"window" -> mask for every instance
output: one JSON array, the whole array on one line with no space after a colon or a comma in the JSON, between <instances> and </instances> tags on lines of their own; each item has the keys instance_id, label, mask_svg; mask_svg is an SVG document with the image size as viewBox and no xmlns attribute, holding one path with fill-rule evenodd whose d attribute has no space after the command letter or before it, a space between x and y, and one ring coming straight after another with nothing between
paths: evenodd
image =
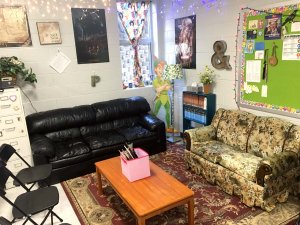
<instances>
[{"instance_id":1,"label":"window","mask_svg":"<svg viewBox=\"0 0 300 225\"><path fill-rule=\"evenodd\" d=\"M120 54L122 74L123 89L129 88L147 86L152 85L153 76L152 69L152 48L151 17L150 4L144 1L132 3L117 2L120 49Z\"/></svg>"}]
</instances>

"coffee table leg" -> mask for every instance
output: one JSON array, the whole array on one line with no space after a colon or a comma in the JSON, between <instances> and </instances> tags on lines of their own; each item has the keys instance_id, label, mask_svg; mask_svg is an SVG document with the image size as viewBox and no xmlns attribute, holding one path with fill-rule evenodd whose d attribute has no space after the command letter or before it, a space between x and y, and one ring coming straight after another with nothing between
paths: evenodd
<instances>
[{"instance_id":1,"label":"coffee table leg","mask_svg":"<svg viewBox=\"0 0 300 225\"><path fill-rule=\"evenodd\" d=\"M145 218L141 217L139 217L138 220L138 225L146 225L145 220Z\"/></svg>"},{"instance_id":2,"label":"coffee table leg","mask_svg":"<svg viewBox=\"0 0 300 225\"><path fill-rule=\"evenodd\" d=\"M191 198L188 202L188 225L194 225L194 198Z\"/></svg>"},{"instance_id":3,"label":"coffee table leg","mask_svg":"<svg viewBox=\"0 0 300 225\"><path fill-rule=\"evenodd\" d=\"M96 171L98 179L98 191L101 196L103 194L102 183L101 176L101 172L97 167Z\"/></svg>"}]
</instances>

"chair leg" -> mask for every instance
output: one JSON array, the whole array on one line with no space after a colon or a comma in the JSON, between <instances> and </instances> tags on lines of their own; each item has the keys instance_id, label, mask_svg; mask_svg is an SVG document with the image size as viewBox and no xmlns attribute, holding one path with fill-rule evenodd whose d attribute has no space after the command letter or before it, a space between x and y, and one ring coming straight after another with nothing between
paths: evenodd
<instances>
[{"instance_id":1,"label":"chair leg","mask_svg":"<svg viewBox=\"0 0 300 225\"><path fill-rule=\"evenodd\" d=\"M36 183L36 182L32 184L29 188L30 191L34 186Z\"/></svg>"},{"instance_id":2,"label":"chair leg","mask_svg":"<svg viewBox=\"0 0 300 225\"><path fill-rule=\"evenodd\" d=\"M28 220L34 224L34 225L38 225L29 215L24 222L23 225L26 223L27 223Z\"/></svg>"},{"instance_id":3,"label":"chair leg","mask_svg":"<svg viewBox=\"0 0 300 225\"><path fill-rule=\"evenodd\" d=\"M53 213L51 213L51 225L53 225Z\"/></svg>"},{"instance_id":4,"label":"chair leg","mask_svg":"<svg viewBox=\"0 0 300 225\"><path fill-rule=\"evenodd\" d=\"M28 217L26 217L26 219L23 223L22 225L26 224L28 220Z\"/></svg>"},{"instance_id":5,"label":"chair leg","mask_svg":"<svg viewBox=\"0 0 300 225\"><path fill-rule=\"evenodd\" d=\"M49 217L50 214L52 209L49 209L48 212L40 225L43 225L48 217Z\"/></svg>"},{"instance_id":6,"label":"chair leg","mask_svg":"<svg viewBox=\"0 0 300 225\"><path fill-rule=\"evenodd\" d=\"M63 218L62 220L53 210L52 213L52 214L59 219L60 222L63 222Z\"/></svg>"}]
</instances>

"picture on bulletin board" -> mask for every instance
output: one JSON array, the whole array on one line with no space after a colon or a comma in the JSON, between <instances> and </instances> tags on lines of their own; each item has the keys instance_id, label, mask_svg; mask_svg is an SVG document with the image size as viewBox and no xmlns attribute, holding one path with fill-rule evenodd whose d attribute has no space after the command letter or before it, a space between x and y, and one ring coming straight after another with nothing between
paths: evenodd
<instances>
[{"instance_id":1,"label":"picture on bulletin board","mask_svg":"<svg viewBox=\"0 0 300 225\"><path fill-rule=\"evenodd\" d=\"M25 6L0 6L0 47L17 47L32 46L32 42L29 28L27 15Z\"/></svg>"},{"instance_id":2,"label":"picture on bulletin board","mask_svg":"<svg viewBox=\"0 0 300 225\"><path fill-rule=\"evenodd\" d=\"M109 62L109 55L108 48L107 35L105 15L105 9L76 8L71 9L73 25L75 42L77 57L78 64L92 63Z\"/></svg>"},{"instance_id":3,"label":"picture on bulletin board","mask_svg":"<svg viewBox=\"0 0 300 225\"><path fill-rule=\"evenodd\" d=\"M243 22L242 27L242 47L239 83L239 89L238 102L241 107L270 112L293 117L300 118L300 102L298 96L300 96L300 78L299 74L300 68L300 43L300 29L294 28L293 21L289 21L291 17L290 15L295 14L294 21L300 21L300 4L294 4L262 10L248 9L244 14L242 18ZM252 31L256 31L258 35L255 37ZM283 34L283 26L286 33Z\"/></svg>"},{"instance_id":4,"label":"picture on bulletin board","mask_svg":"<svg viewBox=\"0 0 300 225\"><path fill-rule=\"evenodd\" d=\"M281 39L281 15L269 15L265 17L266 22L265 25L266 25L264 33L265 40Z\"/></svg>"},{"instance_id":5,"label":"picture on bulletin board","mask_svg":"<svg viewBox=\"0 0 300 225\"><path fill-rule=\"evenodd\" d=\"M176 54L176 64L181 64L182 68L191 69L195 69L196 67L196 16L194 15L195 16L190 16L182 18L176 19L175 20L175 34Z\"/></svg>"}]
</instances>

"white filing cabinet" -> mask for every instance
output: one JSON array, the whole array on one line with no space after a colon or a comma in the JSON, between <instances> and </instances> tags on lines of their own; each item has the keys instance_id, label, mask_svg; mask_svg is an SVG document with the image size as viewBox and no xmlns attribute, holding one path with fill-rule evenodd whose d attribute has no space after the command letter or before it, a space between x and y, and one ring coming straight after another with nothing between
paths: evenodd
<instances>
[{"instance_id":1,"label":"white filing cabinet","mask_svg":"<svg viewBox=\"0 0 300 225\"><path fill-rule=\"evenodd\" d=\"M27 129L23 108L20 90L20 88L13 88L11 89L4 89L4 91L0 93L0 145L4 143L12 145L23 158L32 166L32 160L30 144ZM27 165L15 155L13 155L8 162L7 166L13 173L17 173L21 169L27 167ZM7 184L6 188L14 187L11 177Z\"/></svg>"}]
</instances>

